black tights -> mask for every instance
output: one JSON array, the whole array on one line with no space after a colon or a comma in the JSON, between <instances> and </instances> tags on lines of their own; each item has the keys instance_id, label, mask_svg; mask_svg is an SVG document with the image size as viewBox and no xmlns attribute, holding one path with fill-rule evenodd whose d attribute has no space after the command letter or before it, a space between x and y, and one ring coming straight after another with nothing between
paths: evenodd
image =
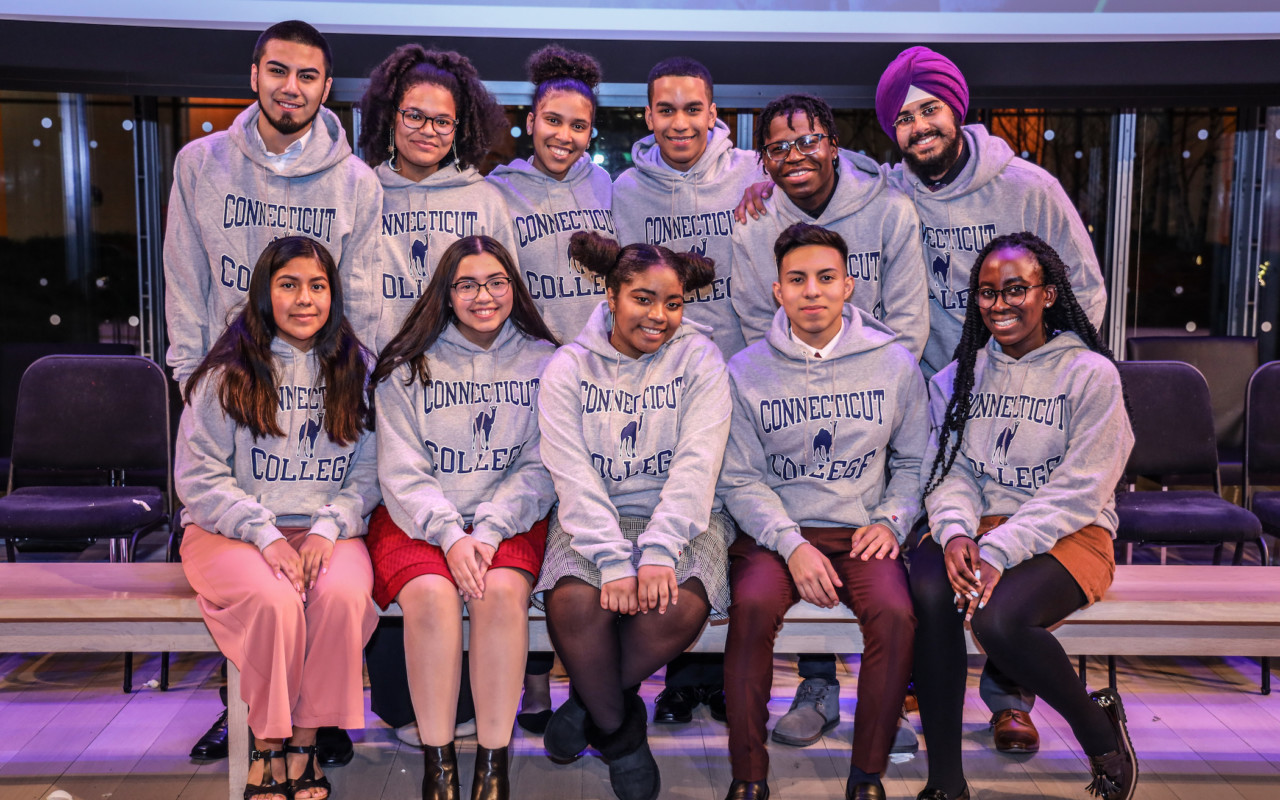
<instances>
[{"instance_id":1,"label":"black tights","mask_svg":"<svg viewBox=\"0 0 1280 800\"><path fill-rule=\"evenodd\" d=\"M600 589L576 578L564 577L545 596L548 634L567 671L574 690L600 730L609 734L621 727L625 714L625 690L639 684L688 647L698 635L709 613L710 605L701 580L691 578L679 586L678 604L668 606L664 615L651 610L648 614L621 615L600 607Z\"/></svg>"},{"instance_id":2,"label":"black tights","mask_svg":"<svg viewBox=\"0 0 1280 800\"><path fill-rule=\"evenodd\" d=\"M1042 553L1004 572L985 608L974 613L970 628L990 659L1007 676L1045 701L1067 721L1087 755L1101 755L1118 747L1106 713L1090 699L1060 644L1047 629L1086 603L1085 596L1070 574L1054 557ZM914 676L923 729L928 746L929 786L955 796L965 786L961 758L961 720L967 675L963 615L956 610L941 548L931 536L923 539L912 558L910 580L917 621Z\"/></svg>"}]
</instances>

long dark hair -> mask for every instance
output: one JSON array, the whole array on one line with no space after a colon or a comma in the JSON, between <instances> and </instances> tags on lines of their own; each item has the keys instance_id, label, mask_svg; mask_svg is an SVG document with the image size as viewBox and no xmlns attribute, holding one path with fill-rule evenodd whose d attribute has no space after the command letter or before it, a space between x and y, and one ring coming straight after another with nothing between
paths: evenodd
<instances>
[{"instance_id":1,"label":"long dark hair","mask_svg":"<svg viewBox=\"0 0 1280 800\"><path fill-rule=\"evenodd\" d=\"M343 313L343 290L337 266L325 246L305 236L290 236L273 241L259 256L251 275L247 299L242 309L211 348L186 385L185 400L189 404L197 386L207 376L219 381L218 398L226 414L253 433L254 438L285 436L278 420L279 400L275 360L270 348L277 331L272 305L271 286L273 275L295 258L314 258L324 269L328 282L331 302L327 321L314 337L311 351L319 358L325 390L324 428L330 439L341 447L353 443L367 426L368 408L363 397L369 357Z\"/></svg>"},{"instance_id":2,"label":"long dark hair","mask_svg":"<svg viewBox=\"0 0 1280 800\"><path fill-rule=\"evenodd\" d=\"M464 258L489 253L500 263L510 281L513 304L509 319L526 336L547 341L558 346L559 342L542 319L516 267L515 261L505 247L495 239L484 234L459 239L448 247L442 255L429 282L395 336L382 350L369 382L370 407L376 386L386 379L402 364L409 364L410 375L406 385L416 380L424 384L431 381L427 353L448 325L457 321L451 302L451 290L459 265Z\"/></svg>"},{"instance_id":3,"label":"long dark hair","mask_svg":"<svg viewBox=\"0 0 1280 800\"><path fill-rule=\"evenodd\" d=\"M359 143L365 162L374 167L389 159L392 153L390 145L400 106L407 91L420 83L430 83L449 91L455 101L457 120L454 136L458 167L463 169L480 163L507 124L503 108L485 86L468 58L454 51L429 51L417 44L407 44L398 48L372 71L368 88L359 103L362 119ZM440 164L445 165L453 161L450 153Z\"/></svg>"},{"instance_id":4,"label":"long dark hair","mask_svg":"<svg viewBox=\"0 0 1280 800\"><path fill-rule=\"evenodd\" d=\"M1056 287L1057 301L1044 310L1043 320L1048 339L1064 331L1075 332L1088 348L1114 362L1114 357L1079 304L1070 284L1067 268L1056 251L1042 239L1028 231L1000 236L988 243L976 257L969 279L969 292L962 335L952 358L958 363L944 422L939 434L939 445L924 492L926 496L939 485L950 470L960 450L970 412L976 357L992 336L983 321L976 301L981 265L991 253L1004 248L1020 249L1030 254L1040 267L1043 284Z\"/></svg>"}]
</instances>

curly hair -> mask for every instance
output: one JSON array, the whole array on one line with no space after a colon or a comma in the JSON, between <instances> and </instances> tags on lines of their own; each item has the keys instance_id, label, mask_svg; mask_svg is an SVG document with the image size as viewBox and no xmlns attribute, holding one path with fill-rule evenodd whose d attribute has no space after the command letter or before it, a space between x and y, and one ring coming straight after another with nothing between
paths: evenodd
<instances>
[{"instance_id":1,"label":"curly hair","mask_svg":"<svg viewBox=\"0 0 1280 800\"><path fill-rule=\"evenodd\" d=\"M789 126L794 130L792 119L798 113L803 113L812 127L822 127L831 138L831 146L838 149L839 143L835 120L831 107L821 98L805 93L794 93L781 96L771 101L759 114L755 124L753 142L759 163L765 164L765 148L770 126L774 118L784 115Z\"/></svg>"},{"instance_id":2,"label":"curly hair","mask_svg":"<svg viewBox=\"0 0 1280 800\"><path fill-rule=\"evenodd\" d=\"M676 272L685 293L707 287L715 279L714 260L691 252L675 252L662 246L639 243L623 246L613 239L594 232L579 231L571 236L569 254L590 271L605 278L606 288L616 293L635 275L655 265L666 265Z\"/></svg>"},{"instance_id":3,"label":"curly hair","mask_svg":"<svg viewBox=\"0 0 1280 800\"><path fill-rule=\"evenodd\" d=\"M597 60L588 54L569 50L557 44L549 44L530 55L526 63L526 70L529 80L535 87L531 104L535 110L546 95L553 91L570 91L579 93L590 102L593 119L597 108L596 89L602 80L602 70Z\"/></svg>"},{"instance_id":4,"label":"curly hair","mask_svg":"<svg viewBox=\"0 0 1280 800\"><path fill-rule=\"evenodd\" d=\"M398 48L372 71L368 88L359 102L362 119L358 142L366 162L375 167L391 157L390 144L400 105L407 91L423 82L436 85L450 92L455 102L457 121L454 137L458 167L463 169L480 163L507 124L504 109L484 85L469 59L454 51L430 51L417 44L407 44ZM450 154L443 163L449 164Z\"/></svg>"},{"instance_id":5,"label":"curly hair","mask_svg":"<svg viewBox=\"0 0 1280 800\"><path fill-rule=\"evenodd\" d=\"M1056 287L1057 301L1044 310L1043 322L1049 339L1066 330L1076 333L1088 348L1114 362L1114 357L1081 307L1070 284L1067 267L1053 248L1032 232L1019 232L996 237L978 253L970 274L965 318L961 338L952 357L957 363L951 396L939 436L938 449L926 484L925 497L936 488L951 469L963 442L965 427L970 414L976 357L992 336L983 321L977 302L980 267L990 254L1001 249L1020 249L1032 256L1039 266L1043 284Z\"/></svg>"}]
</instances>

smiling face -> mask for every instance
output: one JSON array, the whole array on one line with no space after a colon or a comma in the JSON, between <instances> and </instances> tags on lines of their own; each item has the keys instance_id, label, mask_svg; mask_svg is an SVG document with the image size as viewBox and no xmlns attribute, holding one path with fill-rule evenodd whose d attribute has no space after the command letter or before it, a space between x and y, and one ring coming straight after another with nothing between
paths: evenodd
<instances>
[{"instance_id":1,"label":"smiling face","mask_svg":"<svg viewBox=\"0 0 1280 800\"><path fill-rule=\"evenodd\" d=\"M683 172L691 168L703 154L707 146L707 133L715 123L717 112L706 83L702 78L683 76L666 76L654 80L651 100L645 111L646 124L653 133L664 162L675 170Z\"/></svg>"},{"instance_id":2,"label":"smiling face","mask_svg":"<svg viewBox=\"0 0 1280 800\"><path fill-rule=\"evenodd\" d=\"M314 46L273 38L265 43L260 61L251 66L251 87L257 95L261 114L258 124L259 131L271 152L280 153L291 143L303 135L316 117L330 90L332 79L326 76L323 51Z\"/></svg>"},{"instance_id":3,"label":"smiling face","mask_svg":"<svg viewBox=\"0 0 1280 800\"><path fill-rule=\"evenodd\" d=\"M908 167L918 176L932 180L942 177L955 163L961 153L961 138L954 114L948 105L935 98L927 97L904 106L899 115L908 114L913 117L912 124L895 126L897 141Z\"/></svg>"},{"instance_id":4,"label":"smiling face","mask_svg":"<svg viewBox=\"0 0 1280 800\"><path fill-rule=\"evenodd\" d=\"M462 258L453 278L450 299L459 332L472 343L486 349L495 341L499 331L511 313L514 299L510 277L500 261L488 251ZM459 285L471 282L481 285L473 299L463 299L460 295ZM500 281L507 280L506 286L482 286L492 281ZM500 296L494 297L495 290Z\"/></svg>"},{"instance_id":5,"label":"smiling face","mask_svg":"<svg viewBox=\"0 0 1280 800\"><path fill-rule=\"evenodd\" d=\"M543 97L535 111L528 113L527 124L534 142L534 166L540 171L557 180L563 180L570 169L587 149L591 140L593 110L591 101L578 92L563 90L551 90Z\"/></svg>"},{"instance_id":6,"label":"smiling face","mask_svg":"<svg viewBox=\"0 0 1280 800\"><path fill-rule=\"evenodd\" d=\"M271 301L273 317L278 337L300 350L309 351L314 343L314 338L328 321L331 299L329 280L323 265L313 256L299 256L288 261L271 276Z\"/></svg>"},{"instance_id":7,"label":"smiling face","mask_svg":"<svg viewBox=\"0 0 1280 800\"><path fill-rule=\"evenodd\" d=\"M675 270L665 264L656 264L641 272L634 273L615 293L613 289L607 290L607 300L614 320L609 342L621 353L634 359L646 354L655 352L674 335L682 320L684 300L682 284Z\"/></svg>"},{"instance_id":8,"label":"smiling face","mask_svg":"<svg viewBox=\"0 0 1280 800\"><path fill-rule=\"evenodd\" d=\"M1006 355L1018 359L1045 344L1047 338L1044 322L1044 311L1056 302L1056 286L1038 287L1044 282L1042 269L1030 253L1020 248L1008 247L991 252L982 263L979 273L978 290L1001 290L1011 286L1036 287L1027 289L1020 305L1009 305L1002 295L997 295L991 308L979 308L984 323Z\"/></svg>"},{"instance_id":9,"label":"smiling face","mask_svg":"<svg viewBox=\"0 0 1280 800\"><path fill-rule=\"evenodd\" d=\"M828 200L834 190L838 142L829 135L822 139L814 153L804 156L794 145L780 162L765 156L763 161L765 169L772 179L797 206L804 210L816 209ZM809 120L803 111L795 111L788 122L786 112L770 119L765 146L780 142L789 142L808 134L831 134L819 122Z\"/></svg>"},{"instance_id":10,"label":"smiling face","mask_svg":"<svg viewBox=\"0 0 1280 800\"><path fill-rule=\"evenodd\" d=\"M852 297L854 284L838 251L831 247L820 245L805 245L791 250L783 256L778 281L773 284L774 298L784 310L790 322L793 335L802 342L817 350L825 347L840 329L844 304Z\"/></svg>"},{"instance_id":11,"label":"smiling face","mask_svg":"<svg viewBox=\"0 0 1280 800\"><path fill-rule=\"evenodd\" d=\"M427 119L425 124L415 131L405 125L403 115L396 113L393 127L397 154L397 164L402 175L414 181L420 181L438 171L441 163L450 152L457 132L456 128L443 136L436 131L431 120L440 115L456 119L456 105L452 94L446 89L435 84L422 82L406 90L399 105L400 109L414 109L422 113Z\"/></svg>"}]
</instances>

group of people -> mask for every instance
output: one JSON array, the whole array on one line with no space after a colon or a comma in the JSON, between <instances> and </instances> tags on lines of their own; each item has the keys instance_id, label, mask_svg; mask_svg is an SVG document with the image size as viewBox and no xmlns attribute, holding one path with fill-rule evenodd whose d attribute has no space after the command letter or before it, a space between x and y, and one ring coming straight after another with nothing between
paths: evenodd
<instances>
[{"instance_id":1,"label":"group of people","mask_svg":"<svg viewBox=\"0 0 1280 800\"><path fill-rule=\"evenodd\" d=\"M249 76L258 98L227 130L194 141L178 154L165 243L168 360L186 398L174 468L183 511L182 561L218 645L240 670L254 741L245 800L321 800L332 792L317 743L324 729L363 727L363 651L379 627L377 607L400 604L404 633L368 650L374 710L400 729L414 727L424 752L423 798L461 796L454 740L464 671L476 689L473 800L509 798L508 747L515 721L542 732L549 757L570 762L592 746L605 758L619 800L654 800L661 791L639 684L667 665L654 719L681 722L702 701L728 723L732 800L768 798L766 734L775 638L786 610L800 600L854 610L864 635L846 799L876 800L912 680L929 753L924 800L970 797L960 757L966 622L989 657L981 686L1008 749L1035 750L1029 704L1039 696L1068 721L1092 767L1091 793L1106 800L1132 798L1138 769L1116 692L1086 693L1048 627L1102 595L1113 576L1114 488L1133 441L1118 373L1097 331L1107 300L1088 234L1059 184L978 125L964 126L969 90L955 64L923 46L903 51L880 78L875 111L904 160L894 168L842 149L833 111L818 96L785 94L756 116L753 151L735 148L717 115L710 71L689 57L663 60L650 71L645 119L653 134L634 144L632 167L615 181L589 158L601 71L594 58L551 44L530 56L532 156L481 174L477 167L507 123L467 57L405 44L375 68L360 106L362 164L325 101L333 78L329 45L311 25L290 20L260 35ZM794 745L814 742L840 718L833 654L802 656L803 684L773 738ZM551 654L528 654L528 604L545 609L549 636L571 680L569 698L552 712L545 687ZM709 617L729 619L724 659L682 656Z\"/></svg>"}]
</instances>

